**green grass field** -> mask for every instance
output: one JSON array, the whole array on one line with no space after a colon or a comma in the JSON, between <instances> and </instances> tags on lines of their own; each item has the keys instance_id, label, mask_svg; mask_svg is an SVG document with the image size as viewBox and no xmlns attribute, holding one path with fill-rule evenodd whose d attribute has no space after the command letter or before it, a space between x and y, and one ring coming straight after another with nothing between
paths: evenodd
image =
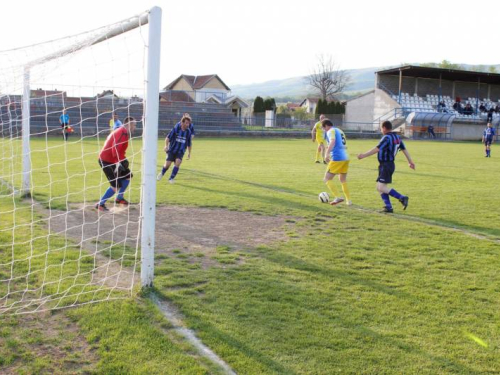
<instances>
[{"instance_id":1,"label":"green grass field","mask_svg":"<svg viewBox=\"0 0 500 375\"><path fill-rule=\"evenodd\" d=\"M253 248L219 247L212 267L200 267L194 255L180 254L159 257L156 262L155 293L176 305L190 328L239 374L329 374L333 373L372 374L475 374L500 373L500 276L498 272L500 241L500 202L496 195L500 181L500 155L493 146L491 159L484 158L480 143L406 142L417 168L411 171L400 154L393 187L411 198L407 212L395 201L395 215L377 213L383 204L375 190L376 156L358 162L354 156L376 145L376 140L349 140L351 160L349 182L354 207L333 207L319 203L317 193L327 190L322 181L324 166L313 163L314 144L308 140L195 139L192 159L184 162L174 185L161 181L158 185L158 205L181 205L220 208L288 218L287 240ZM48 335L42 330L30 329L25 317L4 317L0 334L0 366L12 372L27 373L39 372L136 373L219 373L216 367L197 355L190 345L180 339L145 295L129 299L74 308L30 319L38 322L49 319L61 322L51 329L59 334ZM106 186L97 165L98 143L91 140L67 144L54 140L32 140L35 199L55 208L64 208L67 203L95 202ZM139 201L140 142L134 142L128 154L137 181L131 185L130 201ZM0 239L5 244L12 238L2 230ZM4 261L10 254L4 246L0 255ZM77 351L88 351L91 355L76 356ZM19 186L19 174L10 181ZM69 332L63 328L66 324L76 327ZM159 153L159 167L165 154ZM2 213L9 203L2 201ZM22 211L15 220L22 220Z\"/></svg>"}]
</instances>

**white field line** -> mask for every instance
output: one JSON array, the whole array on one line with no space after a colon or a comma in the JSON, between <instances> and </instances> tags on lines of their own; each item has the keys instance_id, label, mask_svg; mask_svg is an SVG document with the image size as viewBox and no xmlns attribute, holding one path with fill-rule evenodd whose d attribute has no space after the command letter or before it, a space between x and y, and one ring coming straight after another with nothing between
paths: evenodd
<instances>
[{"instance_id":1,"label":"white field line","mask_svg":"<svg viewBox=\"0 0 500 375\"><path fill-rule=\"evenodd\" d=\"M165 317L172 325L175 331L186 340L198 351L199 355L209 360L220 367L225 374L236 375L229 365L223 361L220 357L209 348L201 342L201 340L197 337L193 331L183 326L181 318L175 307L165 300L160 300L156 295L152 294L151 297L152 301L156 304Z\"/></svg>"}]
</instances>

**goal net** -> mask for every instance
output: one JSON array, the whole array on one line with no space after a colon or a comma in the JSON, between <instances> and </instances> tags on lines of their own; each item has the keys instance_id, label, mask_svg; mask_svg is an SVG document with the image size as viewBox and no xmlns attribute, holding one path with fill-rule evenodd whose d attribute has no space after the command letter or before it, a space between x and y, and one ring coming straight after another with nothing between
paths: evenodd
<instances>
[{"instance_id":1,"label":"goal net","mask_svg":"<svg viewBox=\"0 0 500 375\"><path fill-rule=\"evenodd\" d=\"M123 21L84 33L12 50L0 52L0 314L20 314L61 308L130 296L139 285L151 285L154 241L154 210L158 109L158 88L161 10L155 8ZM136 131L130 131L126 156L131 174L125 175L118 173L125 163L115 164L109 159L116 178L112 181L103 171L103 163L99 163L100 153L113 130L130 122L136 121ZM102 204L111 185L118 191L105 202L107 212L95 204Z\"/></svg>"}]
</instances>

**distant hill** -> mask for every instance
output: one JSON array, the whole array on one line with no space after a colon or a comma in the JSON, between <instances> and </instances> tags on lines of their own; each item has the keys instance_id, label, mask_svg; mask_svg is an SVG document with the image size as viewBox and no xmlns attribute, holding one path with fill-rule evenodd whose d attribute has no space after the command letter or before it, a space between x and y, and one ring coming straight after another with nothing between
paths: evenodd
<instances>
[{"instance_id":1,"label":"distant hill","mask_svg":"<svg viewBox=\"0 0 500 375\"><path fill-rule=\"evenodd\" d=\"M268 96L278 98L289 97L298 99L303 98L314 93L307 84L305 75L281 80L275 80L252 84L244 85L232 85L231 88L232 93L246 99L253 99L258 95L264 97ZM360 92L364 92L373 89L374 85L374 72L383 69L374 67L372 68L356 69L348 70L352 79L352 83L345 94Z\"/></svg>"},{"instance_id":2,"label":"distant hill","mask_svg":"<svg viewBox=\"0 0 500 375\"><path fill-rule=\"evenodd\" d=\"M298 100L308 96L314 95L312 90L307 84L305 76L276 80L259 83L244 85L232 85L231 88L232 93L246 99L253 99L258 95L263 97L286 98ZM352 82L345 94L346 97L352 97L373 89L375 84L375 72L381 70L389 68L390 67L370 67L372 68L354 69L348 70L352 78ZM473 65L461 64L466 69L472 69ZM500 65L495 65L498 71L500 71Z\"/></svg>"}]
</instances>

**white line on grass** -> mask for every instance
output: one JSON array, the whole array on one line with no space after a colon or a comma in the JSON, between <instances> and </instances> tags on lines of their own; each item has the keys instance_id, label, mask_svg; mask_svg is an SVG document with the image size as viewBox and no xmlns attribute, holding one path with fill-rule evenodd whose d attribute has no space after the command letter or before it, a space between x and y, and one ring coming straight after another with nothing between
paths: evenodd
<instances>
[{"instance_id":1,"label":"white line on grass","mask_svg":"<svg viewBox=\"0 0 500 375\"><path fill-rule=\"evenodd\" d=\"M175 308L168 302L164 300L160 300L155 294L151 294L151 299L158 307L165 317L172 325L175 331L191 344L198 352L201 356L209 360L220 367L225 374L236 375L229 365L223 361L220 357L209 348L201 342L201 340L197 337L193 331L183 326L181 318Z\"/></svg>"}]
</instances>

